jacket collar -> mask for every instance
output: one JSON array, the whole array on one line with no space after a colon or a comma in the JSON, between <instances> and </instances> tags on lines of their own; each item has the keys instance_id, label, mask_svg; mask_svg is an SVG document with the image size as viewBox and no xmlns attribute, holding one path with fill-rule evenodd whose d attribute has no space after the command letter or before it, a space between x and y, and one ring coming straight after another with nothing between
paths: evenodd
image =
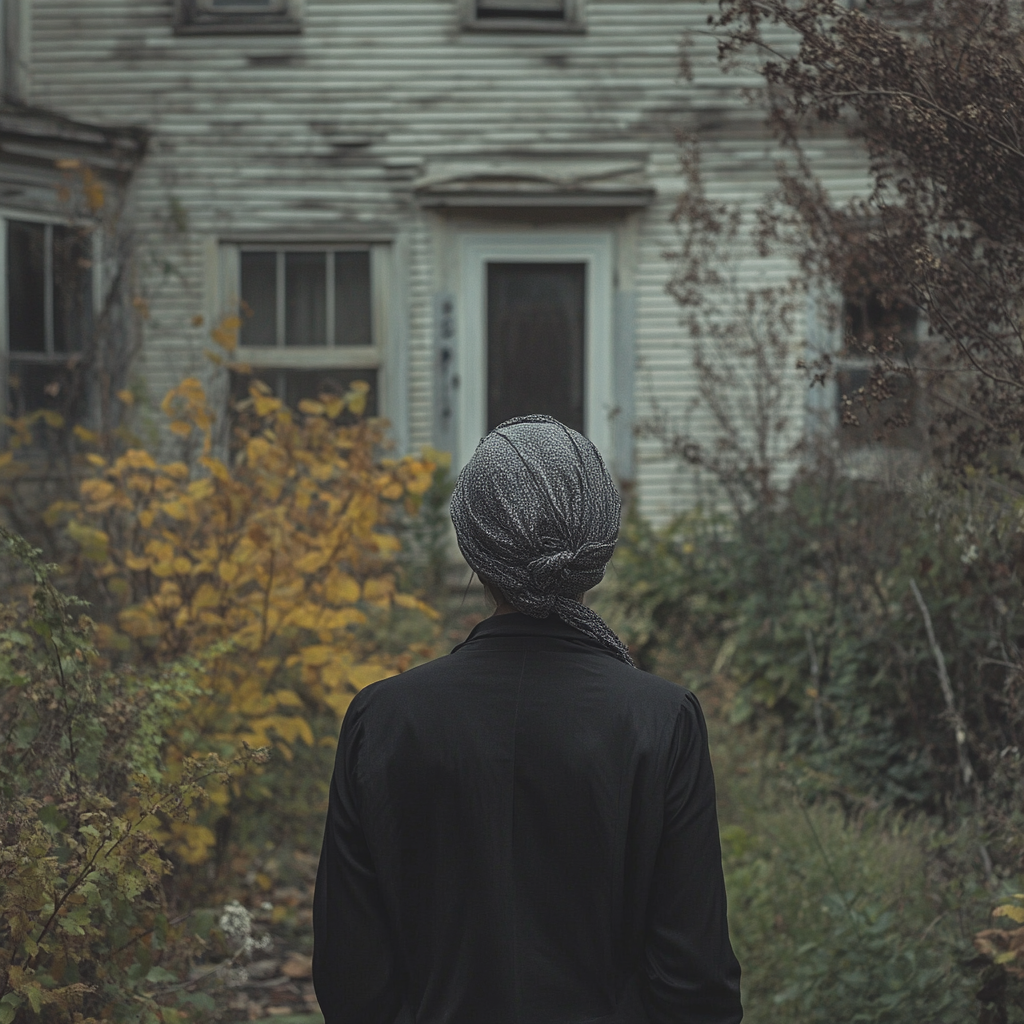
<instances>
[{"instance_id":1,"label":"jacket collar","mask_svg":"<svg viewBox=\"0 0 1024 1024\"><path fill-rule=\"evenodd\" d=\"M558 616L553 614L544 619L539 619L517 612L500 615L493 615L479 623L473 628L466 640L454 647L451 654L476 641L509 639L548 638L583 645L592 650L614 656L603 644L564 622Z\"/></svg>"}]
</instances>

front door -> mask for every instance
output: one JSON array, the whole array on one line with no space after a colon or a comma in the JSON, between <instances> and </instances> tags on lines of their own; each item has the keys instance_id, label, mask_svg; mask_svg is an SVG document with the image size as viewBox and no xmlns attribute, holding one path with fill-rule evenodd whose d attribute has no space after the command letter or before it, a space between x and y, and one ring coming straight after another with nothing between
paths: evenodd
<instances>
[{"instance_id":1,"label":"front door","mask_svg":"<svg viewBox=\"0 0 1024 1024\"><path fill-rule=\"evenodd\" d=\"M458 338L458 464L465 464L483 434L508 418L534 413L548 414L588 436L607 458L611 456L612 368L612 326L611 235L605 232L554 233L535 231L510 234L467 233L463 236L461 292Z\"/></svg>"},{"instance_id":2,"label":"front door","mask_svg":"<svg viewBox=\"0 0 1024 1024\"><path fill-rule=\"evenodd\" d=\"M486 301L487 359L487 430L512 417L536 413L548 414L580 432L585 432L586 263L548 263L488 262Z\"/></svg>"}]
</instances>

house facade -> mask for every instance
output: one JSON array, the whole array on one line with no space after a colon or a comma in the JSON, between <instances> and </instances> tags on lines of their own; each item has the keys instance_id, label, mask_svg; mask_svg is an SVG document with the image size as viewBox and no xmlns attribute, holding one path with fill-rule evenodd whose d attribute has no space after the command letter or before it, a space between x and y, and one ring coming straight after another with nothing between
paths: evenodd
<instances>
[{"instance_id":1,"label":"house facade","mask_svg":"<svg viewBox=\"0 0 1024 1024\"><path fill-rule=\"evenodd\" d=\"M696 390L691 344L666 286L676 234L670 218L681 190L680 135L688 132L703 141L706 177L714 195L754 203L772 183L775 156L758 114L739 95L742 79L719 72L714 39L702 33L717 4L669 0L7 0L5 59L9 116L48 116L121 148L106 164L124 179L134 247L133 286L146 305L144 339L131 371L152 404L185 375L203 375L216 402L226 404L231 382L206 359L211 327L240 312L238 358L290 402L363 379L370 385L372 409L388 418L400 451L434 445L464 462L485 430L511 415L541 410L587 432L648 515L661 518L695 500L694 481L654 442L636 438L634 425L656 412L688 418L693 432L714 431L691 406ZM27 285L16 276L20 223L41 223L51 246L63 223L40 170L39 185L0 196L6 234L5 365L12 366L25 343L13 314ZM860 187L864 168L847 142L820 142L822 172L839 191ZM806 381L792 368L793 430L800 431ZM43 311L44 353L59 360L50 313ZM758 262L757 276L786 276L785 263ZM64 151L43 147L51 179ZM679 56L686 38L693 74L683 79Z\"/></svg>"}]
</instances>

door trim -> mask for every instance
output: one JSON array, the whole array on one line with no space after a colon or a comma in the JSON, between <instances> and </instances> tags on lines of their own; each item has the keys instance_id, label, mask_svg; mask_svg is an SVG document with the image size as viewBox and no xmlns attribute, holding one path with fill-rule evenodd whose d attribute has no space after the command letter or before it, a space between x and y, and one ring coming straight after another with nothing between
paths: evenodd
<instances>
[{"instance_id":1,"label":"door trim","mask_svg":"<svg viewBox=\"0 0 1024 1024\"><path fill-rule=\"evenodd\" d=\"M457 356L458 388L457 469L467 462L485 432L487 392L486 341L487 262L562 263L584 263L586 267L586 293L584 359L584 404L586 433L610 466L614 464L612 417L615 409L613 379L613 235L611 231L587 231L563 232L536 230L526 233L465 232L460 243L460 283Z\"/></svg>"}]
</instances>

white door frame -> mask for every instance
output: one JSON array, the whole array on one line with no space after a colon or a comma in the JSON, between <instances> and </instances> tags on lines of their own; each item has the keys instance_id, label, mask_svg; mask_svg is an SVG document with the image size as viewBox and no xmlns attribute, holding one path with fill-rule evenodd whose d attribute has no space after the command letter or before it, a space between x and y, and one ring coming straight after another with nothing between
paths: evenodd
<instances>
[{"instance_id":1,"label":"white door frame","mask_svg":"<svg viewBox=\"0 0 1024 1024\"><path fill-rule=\"evenodd\" d=\"M486 331L487 267L488 262L584 263L586 267L584 374L585 432L611 466L614 454L611 416L615 407L613 381L613 232L599 230L566 232L537 229L526 232L465 232L461 237L458 337L456 364L459 378L458 396L457 469L467 462L485 432L487 400Z\"/></svg>"}]
</instances>

